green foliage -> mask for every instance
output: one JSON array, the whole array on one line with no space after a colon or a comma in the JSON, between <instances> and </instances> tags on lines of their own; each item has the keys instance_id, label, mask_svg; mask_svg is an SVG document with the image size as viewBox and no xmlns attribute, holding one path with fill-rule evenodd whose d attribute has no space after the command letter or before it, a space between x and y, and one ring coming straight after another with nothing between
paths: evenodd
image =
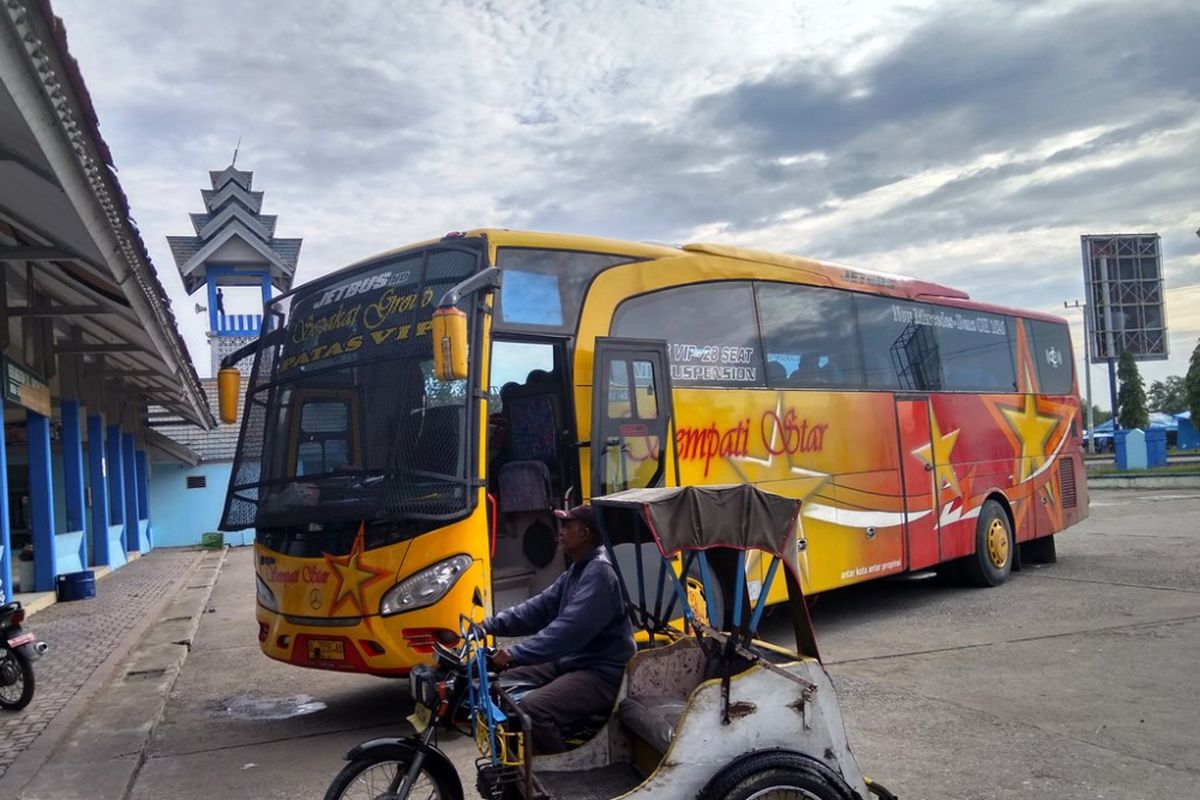
<instances>
[{"instance_id":1,"label":"green foliage","mask_svg":"<svg viewBox=\"0 0 1200 800\"><path fill-rule=\"evenodd\" d=\"M1126 429L1140 428L1145 430L1149 425L1149 416L1144 385L1136 364L1131 353L1125 352L1120 356L1118 371L1119 390L1118 395L1118 420L1121 428Z\"/></svg>"},{"instance_id":2,"label":"green foliage","mask_svg":"<svg viewBox=\"0 0 1200 800\"><path fill-rule=\"evenodd\" d=\"M1187 393L1184 376L1168 376L1162 381L1153 381L1147 391L1148 409L1174 415L1184 411L1188 408Z\"/></svg>"},{"instance_id":3,"label":"green foliage","mask_svg":"<svg viewBox=\"0 0 1200 800\"><path fill-rule=\"evenodd\" d=\"M1111 412L1093 404L1092 409L1092 413L1095 425L1098 426L1106 422L1112 418ZM1084 413L1086 414L1086 409Z\"/></svg>"},{"instance_id":4,"label":"green foliage","mask_svg":"<svg viewBox=\"0 0 1200 800\"><path fill-rule=\"evenodd\" d=\"M1200 339L1198 339L1197 344L1191 355L1189 367L1184 380L1188 408L1190 408L1193 425L1200 429Z\"/></svg>"}]
</instances>

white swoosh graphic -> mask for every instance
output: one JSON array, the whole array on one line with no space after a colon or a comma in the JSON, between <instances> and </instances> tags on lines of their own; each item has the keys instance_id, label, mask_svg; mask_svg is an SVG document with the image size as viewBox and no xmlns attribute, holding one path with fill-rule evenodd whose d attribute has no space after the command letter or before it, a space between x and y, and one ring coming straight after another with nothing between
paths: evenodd
<instances>
[{"instance_id":1,"label":"white swoosh graphic","mask_svg":"<svg viewBox=\"0 0 1200 800\"><path fill-rule=\"evenodd\" d=\"M822 504L810 503L805 506L803 516L847 527L862 528L872 527L883 528L901 526L906 520L914 521L929 515L933 511L927 510L907 514L900 512L865 511L842 509Z\"/></svg>"}]
</instances>

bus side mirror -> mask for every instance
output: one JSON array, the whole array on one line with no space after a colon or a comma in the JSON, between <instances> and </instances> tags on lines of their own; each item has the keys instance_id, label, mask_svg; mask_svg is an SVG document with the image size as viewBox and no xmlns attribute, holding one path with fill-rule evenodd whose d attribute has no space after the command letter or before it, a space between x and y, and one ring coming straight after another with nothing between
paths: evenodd
<instances>
[{"instance_id":1,"label":"bus side mirror","mask_svg":"<svg viewBox=\"0 0 1200 800\"><path fill-rule=\"evenodd\" d=\"M240 387L240 372L234 368L221 368L218 373L218 387L219 415L223 423L232 424L237 423L238 411L238 398Z\"/></svg>"},{"instance_id":2,"label":"bus side mirror","mask_svg":"<svg viewBox=\"0 0 1200 800\"><path fill-rule=\"evenodd\" d=\"M437 380L445 382L468 378L467 345L467 317L465 312L453 306L438 307L432 314L432 337L434 349L434 370Z\"/></svg>"}]
</instances>

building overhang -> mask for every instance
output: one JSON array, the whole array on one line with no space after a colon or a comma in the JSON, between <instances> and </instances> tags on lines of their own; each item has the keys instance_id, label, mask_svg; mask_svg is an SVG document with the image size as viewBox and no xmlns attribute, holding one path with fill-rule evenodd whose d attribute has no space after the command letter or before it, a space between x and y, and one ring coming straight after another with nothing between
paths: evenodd
<instances>
[{"instance_id":1,"label":"building overhang","mask_svg":"<svg viewBox=\"0 0 1200 800\"><path fill-rule=\"evenodd\" d=\"M184 464L188 466L196 466L201 463L201 456L188 447L148 427L143 433L144 440L147 446L170 459Z\"/></svg>"},{"instance_id":2,"label":"building overhang","mask_svg":"<svg viewBox=\"0 0 1200 800\"><path fill-rule=\"evenodd\" d=\"M105 368L132 392L178 413L180 417L207 429L216 424L165 294L130 212L78 67L69 53L61 21L47 14L49 5L33 0L6 0L0 7L0 267L18 288L18 297L8 297L8 312L54 319L50 345L68 354L104 353ZM22 312L19 302L22 291L27 299L38 298Z\"/></svg>"}]
</instances>

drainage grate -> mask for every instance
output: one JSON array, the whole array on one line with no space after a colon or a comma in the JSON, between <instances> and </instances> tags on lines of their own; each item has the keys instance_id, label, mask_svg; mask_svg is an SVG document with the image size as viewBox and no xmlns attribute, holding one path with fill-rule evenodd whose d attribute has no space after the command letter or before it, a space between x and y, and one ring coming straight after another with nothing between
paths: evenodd
<instances>
[{"instance_id":1,"label":"drainage grate","mask_svg":"<svg viewBox=\"0 0 1200 800\"><path fill-rule=\"evenodd\" d=\"M164 675L166 673L166 669L162 668L157 668L155 669L133 670L126 672L126 677L156 677Z\"/></svg>"}]
</instances>

